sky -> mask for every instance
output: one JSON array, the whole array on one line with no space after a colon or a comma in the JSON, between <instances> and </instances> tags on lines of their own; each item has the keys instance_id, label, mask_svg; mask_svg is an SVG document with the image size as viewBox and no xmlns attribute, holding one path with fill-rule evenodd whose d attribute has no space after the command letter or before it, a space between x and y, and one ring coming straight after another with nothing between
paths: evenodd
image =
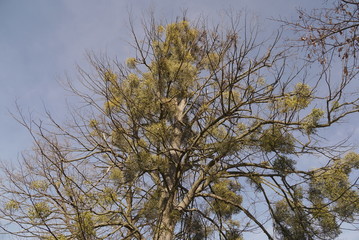
<instances>
[{"instance_id":1,"label":"sky","mask_svg":"<svg viewBox=\"0 0 359 240\"><path fill-rule=\"evenodd\" d=\"M292 0L230 0L226 1L198 0L187 1L183 0L174 1L158 0L151 1L139 0L43 0L0 0L0 150L0 161L16 161L21 151L31 146L31 139L26 130L17 123L11 115L17 113L16 104L20 105L23 113L42 116L45 107L58 117L64 115L66 107L70 94L64 90L61 83L68 77L72 80L76 80L76 66L88 67L86 56L86 52L92 51L97 54L105 53L112 57L118 57L121 61L131 56L132 50L129 44L131 40L128 20L130 15L138 24L147 13L149 9L154 9L156 16L172 20L181 15L183 10L187 10L190 19L205 15L210 20L218 18L227 11L245 11L257 17L263 29L267 29L274 23L266 18L282 16L294 16L298 1ZM309 9L313 7L313 1L301 1L302 6Z\"/></svg>"},{"instance_id":2,"label":"sky","mask_svg":"<svg viewBox=\"0 0 359 240\"><path fill-rule=\"evenodd\" d=\"M0 161L7 163L15 163L23 151L31 148L32 143L30 135L21 125L14 120L12 114L17 114L16 103L26 115L33 114L35 118L44 116L44 108L48 109L57 119L63 119L66 114L66 105L76 100L62 88L61 83L67 76L71 79L76 80L76 65L87 68L86 52L105 53L112 57L118 57L121 61L131 56L132 50L128 43L131 39L128 21L130 14L135 21L139 23L150 9L154 10L156 16L160 19L174 20L177 16L181 16L182 11L187 10L188 17L194 19L204 15L210 20L216 21L227 11L237 12L242 11L255 16L261 28L274 31L278 24L268 19L281 17L296 18L296 8L300 7L310 9L323 6L323 1L319 0L213 0L154 0L150 1L142 0L16 0L0 0L0 151ZM352 233L345 233L340 239L354 239Z\"/></svg>"}]
</instances>

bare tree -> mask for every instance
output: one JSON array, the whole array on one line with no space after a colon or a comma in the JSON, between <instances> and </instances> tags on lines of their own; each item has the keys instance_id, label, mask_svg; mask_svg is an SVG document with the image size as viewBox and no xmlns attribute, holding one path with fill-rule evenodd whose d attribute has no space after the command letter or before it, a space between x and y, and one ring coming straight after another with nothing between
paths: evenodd
<instances>
[{"instance_id":1,"label":"bare tree","mask_svg":"<svg viewBox=\"0 0 359 240\"><path fill-rule=\"evenodd\" d=\"M300 33L299 45L303 46L309 50L307 57L311 60L317 60L328 68L332 63L333 58L337 57L342 60L342 70L344 76L356 74L358 73L358 68L357 57L359 45L359 2L356 0L337 0L333 1L325 1L327 8L316 9L310 12L302 10L299 10L299 21L293 21L283 20L284 23L292 26L294 30Z\"/></svg>"},{"instance_id":2,"label":"bare tree","mask_svg":"<svg viewBox=\"0 0 359 240\"><path fill-rule=\"evenodd\" d=\"M81 81L87 90L71 89L86 102L81 108L76 108L66 124L59 124L48 114L51 125L25 119L21 113L19 120L33 136L35 145L33 151L24 155L21 165L14 170L5 167L6 176L1 186L1 218L11 226L2 228L19 237L45 239L152 239L160 240L181 239L241 239L244 232L260 231L270 239L275 238L270 226L283 239L332 239L339 235L342 222L355 222L358 211L358 194L355 190L357 178L351 181L350 172L358 168L359 155L352 152L343 155L345 150L342 145L328 145L322 138L324 131L348 115L358 112L358 96L351 93L346 80L330 83L308 76L304 68L291 68L287 52L275 47L279 39L279 34L270 42L257 41L257 32L237 19L232 19L228 25L211 28L199 21L193 25L185 19L164 25L157 24L153 18L144 27L144 38L139 38L132 27L135 56L127 59L126 64L91 55L90 59L95 75L80 69ZM318 95L318 89L328 88L332 97L328 98ZM308 162L317 162L317 168L310 169Z\"/></svg>"}]
</instances>

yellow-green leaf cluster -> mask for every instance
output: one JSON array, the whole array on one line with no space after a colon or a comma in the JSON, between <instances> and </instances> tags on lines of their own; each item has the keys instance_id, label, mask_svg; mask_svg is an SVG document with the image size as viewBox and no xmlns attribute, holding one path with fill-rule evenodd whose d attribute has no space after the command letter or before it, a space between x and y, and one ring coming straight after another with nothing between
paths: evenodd
<instances>
[{"instance_id":1,"label":"yellow-green leaf cluster","mask_svg":"<svg viewBox=\"0 0 359 240\"><path fill-rule=\"evenodd\" d=\"M33 206L29 208L28 213L28 217L33 221L35 221L41 219L46 219L51 213L50 207L49 207L47 203L42 201L43 202L38 202L33 205Z\"/></svg>"},{"instance_id":2,"label":"yellow-green leaf cluster","mask_svg":"<svg viewBox=\"0 0 359 240\"><path fill-rule=\"evenodd\" d=\"M306 116L302 122L302 126L308 135L314 133L316 127L317 127L319 120L323 117L324 113L324 111L320 109L316 108L314 108L308 116Z\"/></svg>"},{"instance_id":3,"label":"yellow-green leaf cluster","mask_svg":"<svg viewBox=\"0 0 359 240\"><path fill-rule=\"evenodd\" d=\"M161 191L160 189L156 189L149 193L149 197L148 198L144 204L140 212L141 215L145 216L149 220L158 218L159 215L161 210L160 201L161 195Z\"/></svg>"},{"instance_id":4,"label":"yellow-green leaf cluster","mask_svg":"<svg viewBox=\"0 0 359 240\"><path fill-rule=\"evenodd\" d=\"M121 181L122 183L123 179L124 175L122 170L116 167L113 167L110 172L110 176L109 177L110 179L120 183Z\"/></svg>"},{"instance_id":5,"label":"yellow-green leaf cluster","mask_svg":"<svg viewBox=\"0 0 359 240\"><path fill-rule=\"evenodd\" d=\"M337 224L335 216L331 213L329 207L323 204L319 204L314 207L313 207L311 212L314 218L318 221L318 224L321 228L321 232L326 235L333 236L333 240L334 239L336 235L340 233L338 224Z\"/></svg>"},{"instance_id":6,"label":"yellow-green leaf cluster","mask_svg":"<svg viewBox=\"0 0 359 240\"><path fill-rule=\"evenodd\" d=\"M48 183L44 180L35 180L30 183L30 188L37 191L42 191L42 192L47 190L48 186Z\"/></svg>"},{"instance_id":7,"label":"yellow-green leaf cluster","mask_svg":"<svg viewBox=\"0 0 359 240\"><path fill-rule=\"evenodd\" d=\"M276 151L283 153L292 153L294 150L294 137L289 133L284 131L280 126L274 125L264 131L262 135L259 140L260 142L260 146L265 152L269 152Z\"/></svg>"},{"instance_id":8,"label":"yellow-green leaf cluster","mask_svg":"<svg viewBox=\"0 0 359 240\"><path fill-rule=\"evenodd\" d=\"M242 198L238 193L240 189L240 185L229 180L221 180L223 181L219 181L212 186L212 190L215 195L239 205L242 203ZM212 209L216 212L227 218L229 218L234 214L239 212L240 210L239 208L227 202L216 199L216 200L213 201Z\"/></svg>"},{"instance_id":9,"label":"yellow-green leaf cluster","mask_svg":"<svg viewBox=\"0 0 359 240\"><path fill-rule=\"evenodd\" d=\"M116 82L118 78L117 74L113 73L113 72L109 70L105 72L103 76L105 81L109 82L114 83Z\"/></svg>"},{"instance_id":10,"label":"yellow-green leaf cluster","mask_svg":"<svg viewBox=\"0 0 359 240\"><path fill-rule=\"evenodd\" d=\"M278 156L273 162L273 166L274 170L284 174L286 174L287 172L291 172L295 170L295 166L296 162L294 160L284 156Z\"/></svg>"},{"instance_id":11,"label":"yellow-green leaf cluster","mask_svg":"<svg viewBox=\"0 0 359 240\"><path fill-rule=\"evenodd\" d=\"M76 218L75 229L76 227L77 233L77 239L92 239L95 234L96 234L95 231L93 219L93 215L91 212L87 211L80 213Z\"/></svg>"},{"instance_id":12,"label":"yellow-green leaf cluster","mask_svg":"<svg viewBox=\"0 0 359 240\"><path fill-rule=\"evenodd\" d=\"M14 200L12 200L8 201L5 205L5 209L11 211L15 211L19 209L20 208L20 204L19 202Z\"/></svg>"},{"instance_id":13,"label":"yellow-green leaf cluster","mask_svg":"<svg viewBox=\"0 0 359 240\"><path fill-rule=\"evenodd\" d=\"M98 197L100 202L104 204L111 204L116 202L118 197L116 192L113 188L107 187L105 187L102 191L102 192Z\"/></svg>"},{"instance_id":14,"label":"yellow-green leaf cluster","mask_svg":"<svg viewBox=\"0 0 359 240\"><path fill-rule=\"evenodd\" d=\"M359 193L349 188L350 186L349 175L352 169L358 169L359 159L358 154L354 153L349 153L342 159L337 161L326 169L319 170L314 173L311 180L310 189L310 199L314 206L321 205L326 199L333 203L331 205L333 211L337 213L341 217L348 219L350 219L354 214L359 213Z\"/></svg>"},{"instance_id":15,"label":"yellow-green leaf cluster","mask_svg":"<svg viewBox=\"0 0 359 240\"><path fill-rule=\"evenodd\" d=\"M66 235L61 234L57 234L54 236L55 235L50 235L42 237L40 238L43 240L66 240L73 239L65 236Z\"/></svg>"},{"instance_id":16,"label":"yellow-green leaf cluster","mask_svg":"<svg viewBox=\"0 0 359 240\"><path fill-rule=\"evenodd\" d=\"M154 123L146 127L146 135L152 144L156 144L165 141L163 142L168 142L172 139L173 135L173 127L170 125L165 122L167 121L159 121L161 122Z\"/></svg>"},{"instance_id":17,"label":"yellow-green leaf cluster","mask_svg":"<svg viewBox=\"0 0 359 240\"><path fill-rule=\"evenodd\" d=\"M283 98L279 100L277 106L279 111L283 113L287 113L285 112L300 110L305 108L311 103L312 99L312 91L309 85L302 83L297 83L292 92L285 94Z\"/></svg>"},{"instance_id":18,"label":"yellow-green leaf cluster","mask_svg":"<svg viewBox=\"0 0 359 240\"><path fill-rule=\"evenodd\" d=\"M127 64L128 68L133 69L136 67L136 59L134 58L128 58L126 61L126 66Z\"/></svg>"},{"instance_id":19,"label":"yellow-green leaf cluster","mask_svg":"<svg viewBox=\"0 0 359 240\"><path fill-rule=\"evenodd\" d=\"M287 199L283 199L275 203L275 209L274 207L275 217L275 227L278 232L280 232L283 237L282 239L308 239L307 236L311 234L311 227L309 222L305 215L297 209L294 208L293 203L288 203ZM292 206L288 205L291 204Z\"/></svg>"}]
</instances>

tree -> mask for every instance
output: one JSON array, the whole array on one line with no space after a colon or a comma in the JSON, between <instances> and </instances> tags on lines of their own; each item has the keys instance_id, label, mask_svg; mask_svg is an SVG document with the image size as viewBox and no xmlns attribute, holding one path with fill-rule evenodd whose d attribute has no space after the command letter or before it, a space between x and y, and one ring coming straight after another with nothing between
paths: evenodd
<instances>
[{"instance_id":1,"label":"tree","mask_svg":"<svg viewBox=\"0 0 359 240\"><path fill-rule=\"evenodd\" d=\"M359 167L359 155L339 145L331 145L322 140L324 132L349 114L358 112L358 98L350 93L350 84L344 80L329 84L305 74L304 68L290 68L290 54L275 47L279 39L279 34L271 43L258 41L256 31L233 18L228 26L211 28L204 24L192 24L186 20L160 25L153 19L145 26L143 39L139 39L132 27L136 55L127 59L124 65L106 58L91 56L90 61L96 72L92 75L80 69L82 83L89 91L72 90L85 101L85 105L72 111L72 120L65 124L59 124L48 114L51 126L27 119L21 114L19 120L34 137L34 150L25 156L16 170L5 168L6 177L1 187L2 201L1 218L11 225L4 230L21 237L34 237L40 239L155 239L161 240L180 239L242 239L242 234L258 229L270 239L274 239L270 225L281 239L332 239L339 235L342 222L355 222L359 208L358 196L351 172ZM329 88L333 97L325 98L318 93L325 88ZM307 165L318 158L316 169Z\"/></svg>"},{"instance_id":2,"label":"tree","mask_svg":"<svg viewBox=\"0 0 359 240\"><path fill-rule=\"evenodd\" d=\"M292 26L293 26L294 30L301 34L300 41L304 47L308 48L309 52L307 58L315 61L319 59L319 62L327 68L332 64L332 60L337 56L342 60L342 67L343 77L349 76L351 78L358 74L358 67L357 58L359 43L358 31L359 27L359 17L358 13L359 9L359 2L356 0L335 0L332 7L320 9L316 9L309 13L299 9L299 21L294 22L285 20L283 22Z\"/></svg>"}]
</instances>

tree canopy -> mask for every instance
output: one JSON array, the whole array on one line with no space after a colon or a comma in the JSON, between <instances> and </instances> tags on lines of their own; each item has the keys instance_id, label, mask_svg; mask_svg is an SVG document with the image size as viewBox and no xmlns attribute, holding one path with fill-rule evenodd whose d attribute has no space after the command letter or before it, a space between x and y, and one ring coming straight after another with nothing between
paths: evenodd
<instances>
[{"instance_id":1,"label":"tree canopy","mask_svg":"<svg viewBox=\"0 0 359 240\"><path fill-rule=\"evenodd\" d=\"M215 239L238 240L247 232L260 231L269 239L333 239L339 235L342 223L356 223L359 210L359 204L355 173L359 166L359 155L338 144L330 144L323 137L337 123L350 114L358 112L359 95L352 88L356 74L343 74L343 78L335 81L326 81L322 74L308 75L305 68L293 63L291 50L278 48L279 34L270 41L259 41L255 29L242 25L241 21L233 18L227 26L210 27L201 21L193 22L185 18L168 24L159 24L151 18L141 39L132 27L135 54L123 64L105 57L91 56L90 61L95 71L94 75L80 68L82 84L87 90L72 89L86 104L72 112L72 119L62 124L58 123L48 114L51 126L26 119L22 114L18 120L30 131L34 139L34 150L24 155L20 165L17 169L5 168L6 176L1 186L1 219L11 224L2 228L20 237L34 237L40 239L154 239L162 240L179 239Z\"/></svg>"}]
</instances>

